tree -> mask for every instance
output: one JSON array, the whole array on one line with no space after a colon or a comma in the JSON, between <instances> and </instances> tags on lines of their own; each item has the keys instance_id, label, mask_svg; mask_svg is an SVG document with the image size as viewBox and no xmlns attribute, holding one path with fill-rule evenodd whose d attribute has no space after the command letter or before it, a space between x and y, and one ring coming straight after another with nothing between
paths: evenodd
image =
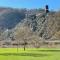
<instances>
[{"instance_id":1,"label":"tree","mask_svg":"<svg viewBox=\"0 0 60 60\"><path fill-rule=\"evenodd\" d=\"M15 32L14 31L15 37L16 38L18 45L20 41L23 41L24 48L24 52L27 44L27 40L29 39L27 39L30 34L31 34L31 32L27 26L22 26L21 28L21 25L19 29L18 27ZM18 52L18 48L19 48L17 44L17 50Z\"/></svg>"}]
</instances>

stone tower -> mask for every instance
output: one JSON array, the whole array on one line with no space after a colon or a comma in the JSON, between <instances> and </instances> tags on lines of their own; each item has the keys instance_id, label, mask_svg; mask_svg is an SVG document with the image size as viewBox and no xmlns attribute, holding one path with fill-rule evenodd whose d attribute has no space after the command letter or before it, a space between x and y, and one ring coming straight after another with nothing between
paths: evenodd
<instances>
[{"instance_id":1,"label":"stone tower","mask_svg":"<svg viewBox=\"0 0 60 60\"><path fill-rule=\"evenodd\" d=\"M49 12L49 8L47 4L45 7L45 12L48 13Z\"/></svg>"}]
</instances>

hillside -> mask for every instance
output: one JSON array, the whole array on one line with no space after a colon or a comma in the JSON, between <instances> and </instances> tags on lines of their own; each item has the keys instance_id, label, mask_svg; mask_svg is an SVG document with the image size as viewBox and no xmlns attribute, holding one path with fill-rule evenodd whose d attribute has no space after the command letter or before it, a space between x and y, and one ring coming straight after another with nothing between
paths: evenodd
<instances>
[{"instance_id":1,"label":"hillside","mask_svg":"<svg viewBox=\"0 0 60 60\"><path fill-rule=\"evenodd\" d=\"M15 27L19 22L25 18L25 12L23 10L19 10L10 8L0 8L0 28L5 29L3 28L7 29L11 29Z\"/></svg>"},{"instance_id":2,"label":"hillside","mask_svg":"<svg viewBox=\"0 0 60 60\"><path fill-rule=\"evenodd\" d=\"M18 45L18 44L23 46L25 41L26 41L26 42L28 46L26 47L40 47L40 46L42 42L48 40L46 41L55 40L60 40L60 12L59 11L55 12L56 11L51 11L47 14L46 14L44 9L30 9L32 10L26 9L20 9L6 8L0 8L0 43L4 44L2 46L0 45L2 47L11 47L12 44L14 48L15 47Z\"/></svg>"}]
</instances>

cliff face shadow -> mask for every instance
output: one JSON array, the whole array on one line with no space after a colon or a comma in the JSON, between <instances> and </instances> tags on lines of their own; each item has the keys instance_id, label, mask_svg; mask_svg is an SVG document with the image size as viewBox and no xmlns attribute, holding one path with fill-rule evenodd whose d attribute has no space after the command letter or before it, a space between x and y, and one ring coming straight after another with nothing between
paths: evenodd
<instances>
[{"instance_id":1,"label":"cliff face shadow","mask_svg":"<svg viewBox=\"0 0 60 60\"><path fill-rule=\"evenodd\" d=\"M41 57L48 56L48 54L43 54L39 53L41 54L37 53L0 53L0 57L1 55L4 56L26 56L37 57Z\"/></svg>"}]
</instances>

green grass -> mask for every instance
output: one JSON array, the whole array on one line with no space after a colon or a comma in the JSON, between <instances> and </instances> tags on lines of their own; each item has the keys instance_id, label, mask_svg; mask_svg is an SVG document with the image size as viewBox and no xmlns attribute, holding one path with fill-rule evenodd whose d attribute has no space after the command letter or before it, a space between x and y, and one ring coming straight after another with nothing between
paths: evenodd
<instances>
[{"instance_id":1,"label":"green grass","mask_svg":"<svg viewBox=\"0 0 60 60\"><path fill-rule=\"evenodd\" d=\"M26 51L25 51L21 48L19 48L18 53L16 48L0 48L0 60L60 60L60 49L56 49L52 48L54 49L50 48L37 48L39 49L31 48L26 48Z\"/></svg>"}]
</instances>

